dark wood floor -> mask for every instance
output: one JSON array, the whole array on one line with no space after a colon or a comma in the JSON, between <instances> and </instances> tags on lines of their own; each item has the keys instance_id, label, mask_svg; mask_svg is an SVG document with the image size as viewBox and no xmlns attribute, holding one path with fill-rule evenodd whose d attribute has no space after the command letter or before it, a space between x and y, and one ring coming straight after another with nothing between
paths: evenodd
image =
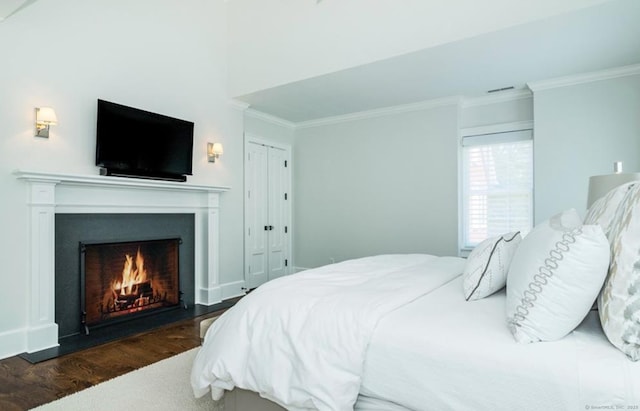
<instances>
[{"instance_id":1,"label":"dark wood floor","mask_svg":"<svg viewBox=\"0 0 640 411\"><path fill-rule=\"evenodd\" d=\"M129 372L188 350L200 345L199 328L200 321L205 318L220 315L224 310L169 325L144 333L39 363L32 364L18 356L0 360L0 410L5 411L27 410L42 404L49 402Z\"/></svg>"}]
</instances>

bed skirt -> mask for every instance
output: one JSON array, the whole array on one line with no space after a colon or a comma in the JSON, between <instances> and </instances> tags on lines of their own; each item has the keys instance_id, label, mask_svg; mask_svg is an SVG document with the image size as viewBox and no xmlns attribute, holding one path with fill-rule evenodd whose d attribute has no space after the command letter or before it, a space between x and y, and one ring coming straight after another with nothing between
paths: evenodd
<instances>
[{"instance_id":1,"label":"bed skirt","mask_svg":"<svg viewBox=\"0 0 640 411\"><path fill-rule=\"evenodd\" d=\"M261 397L256 392L236 388L231 391L226 392L220 402L222 406L219 411L286 411L284 408L273 402Z\"/></svg>"},{"instance_id":2,"label":"bed skirt","mask_svg":"<svg viewBox=\"0 0 640 411\"><path fill-rule=\"evenodd\" d=\"M225 392L224 396L218 403L215 411L286 411L286 409L273 402L261 397L256 392L236 388L231 391ZM394 403L369 397L359 396L354 410L359 411L411 411L406 408Z\"/></svg>"}]
</instances>

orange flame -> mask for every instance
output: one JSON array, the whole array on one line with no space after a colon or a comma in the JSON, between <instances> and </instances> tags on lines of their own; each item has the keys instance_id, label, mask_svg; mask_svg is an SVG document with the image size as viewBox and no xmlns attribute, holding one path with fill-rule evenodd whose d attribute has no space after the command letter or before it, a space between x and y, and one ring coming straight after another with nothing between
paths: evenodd
<instances>
[{"instance_id":1,"label":"orange flame","mask_svg":"<svg viewBox=\"0 0 640 411\"><path fill-rule=\"evenodd\" d=\"M138 247L135 261L135 265L133 261L133 257L129 255L125 255L125 260L122 275L122 281L116 280L112 282L111 287L115 294L117 289L120 291L120 295L124 295L131 294L135 285L147 280L147 273L144 267L144 259Z\"/></svg>"}]
</instances>

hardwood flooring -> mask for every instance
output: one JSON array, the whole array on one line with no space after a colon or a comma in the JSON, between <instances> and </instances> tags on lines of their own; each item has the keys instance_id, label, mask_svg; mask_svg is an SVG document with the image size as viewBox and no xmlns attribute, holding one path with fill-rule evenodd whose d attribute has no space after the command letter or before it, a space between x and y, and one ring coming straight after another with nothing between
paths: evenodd
<instances>
[{"instance_id":1,"label":"hardwood flooring","mask_svg":"<svg viewBox=\"0 0 640 411\"><path fill-rule=\"evenodd\" d=\"M200 345L199 324L203 319L221 314L225 309L182 321L143 333L36 364L32 364L18 356L0 360L0 410L5 411L28 410L134 370L191 349Z\"/></svg>"}]
</instances>

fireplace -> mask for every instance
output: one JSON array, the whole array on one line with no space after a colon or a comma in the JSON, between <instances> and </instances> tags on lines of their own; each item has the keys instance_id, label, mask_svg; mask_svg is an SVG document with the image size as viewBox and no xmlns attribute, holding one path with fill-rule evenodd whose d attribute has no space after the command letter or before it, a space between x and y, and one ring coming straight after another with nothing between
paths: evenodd
<instances>
[{"instance_id":1,"label":"fireplace","mask_svg":"<svg viewBox=\"0 0 640 411\"><path fill-rule=\"evenodd\" d=\"M134 234L116 235L104 232L103 228L94 229L91 222L82 224L77 230L82 236L76 241L66 241L56 246L59 228L64 227L57 218L75 215L100 216L107 214L127 216L191 214L193 230L190 252L191 269L181 269L181 286L185 299L196 305L211 306L221 301L231 290L240 289L242 282L223 286L219 281L219 196L229 188L223 187L88 175L77 175L19 170L14 173L17 178L27 183L27 203L29 210L29 272L28 277L29 291L25 303L28 313L26 327L10 337L13 346L31 353L59 347L59 338L81 332L79 316L80 298L78 243L85 240L97 241L116 238L134 238ZM72 261L58 259L58 251L68 247L75 248ZM145 234L156 238L178 234L186 243L188 238L181 235L181 230L173 230L169 233ZM187 263L188 257L179 259L181 265ZM63 318L71 318L72 323L67 326ZM161 226L157 221L152 221L151 227Z\"/></svg>"},{"instance_id":2,"label":"fireplace","mask_svg":"<svg viewBox=\"0 0 640 411\"><path fill-rule=\"evenodd\" d=\"M102 326L181 306L181 296L179 274L179 250L181 242L180 238L97 243L80 243L81 281L81 322L87 335L90 328Z\"/></svg>"}]
</instances>

